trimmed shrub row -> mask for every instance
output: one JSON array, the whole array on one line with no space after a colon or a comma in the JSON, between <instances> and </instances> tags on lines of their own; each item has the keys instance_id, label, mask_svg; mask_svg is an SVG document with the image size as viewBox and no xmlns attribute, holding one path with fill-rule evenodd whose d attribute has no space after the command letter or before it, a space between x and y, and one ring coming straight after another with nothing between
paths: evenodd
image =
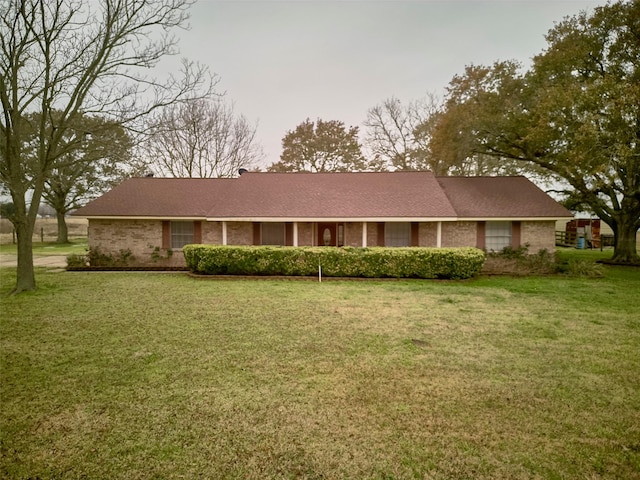
<instances>
[{"instance_id":1,"label":"trimmed shrub row","mask_svg":"<svg viewBox=\"0 0 640 480\"><path fill-rule=\"evenodd\" d=\"M392 278L456 279L470 278L479 273L483 266L485 258L484 251L474 248L412 248L306 247L233 246L199 245L189 245L182 248L187 267L194 273L214 275L261 275L316 276L321 265L323 276L337 277Z\"/></svg>"}]
</instances>

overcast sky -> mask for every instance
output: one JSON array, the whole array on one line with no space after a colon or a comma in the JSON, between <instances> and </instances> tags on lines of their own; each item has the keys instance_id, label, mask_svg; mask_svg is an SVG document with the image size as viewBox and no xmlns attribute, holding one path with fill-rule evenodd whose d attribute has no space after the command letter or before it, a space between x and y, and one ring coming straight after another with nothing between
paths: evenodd
<instances>
[{"instance_id":1,"label":"overcast sky","mask_svg":"<svg viewBox=\"0 0 640 480\"><path fill-rule=\"evenodd\" d=\"M179 32L181 56L205 64L221 78L218 88L250 122L258 122L258 139L266 153L265 166L279 160L283 136L306 119L341 120L347 125L362 127L368 109L394 95L404 103L424 97L428 93L442 94L453 75L463 72L467 64L490 64L497 60L516 59L526 64L547 45L543 37L554 23L585 9L591 11L605 1L572 0L486 1L477 0L455 1L372 1L343 1L199 0L191 9L191 30Z\"/></svg>"}]
</instances>

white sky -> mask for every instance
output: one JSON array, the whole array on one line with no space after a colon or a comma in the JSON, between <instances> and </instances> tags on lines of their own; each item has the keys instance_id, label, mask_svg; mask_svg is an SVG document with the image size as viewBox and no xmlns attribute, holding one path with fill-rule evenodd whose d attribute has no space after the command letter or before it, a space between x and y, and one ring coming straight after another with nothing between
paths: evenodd
<instances>
[{"instance_id":1,"label":"white sky","mask_svg":"<svg viewBox=\"0 0 640 480\"><path fill-rule=\"evenodd\" d=\"M604 1L573 0L485 1L478 0L432 1L423 0L347 1L200 0L191 9L190 31L179 31L181 56L205 64L221 78L218 88L250 122L258 122L258 139L266 154L264 167L279 160L283 136L306 119L341 120L348 126L359 126L363 137L363 123L368 109L394 95L404 103L424 97L428 92L442 95L452 76L463 72L466 64L490 64L497 60L516 59L526 64L547 46L543 35L564 17L602 5Z\"/></svg>"}]
</instances>

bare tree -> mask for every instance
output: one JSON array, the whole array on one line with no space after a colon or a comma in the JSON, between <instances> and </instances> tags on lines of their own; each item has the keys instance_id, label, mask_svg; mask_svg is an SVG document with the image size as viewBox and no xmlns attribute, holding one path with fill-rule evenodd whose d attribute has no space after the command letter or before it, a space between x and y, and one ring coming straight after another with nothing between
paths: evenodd
<instances>
[{"instance_id":1,"label":"bare tree","mask_svg":"<svg viewBox=\"0 0 640 480\"><path fill-rule=\"evenodd\" d=\"M423 170L431 167L431 160L428 155L428 141L429 131L423 127L439 109L439 104L436 96L430 95L423 99L404 105L399 99L392 97L368 110L364 125L367 129L364 143L367 148L369 155L380 169L403 170Z\"/></svg>"},{"instance_id":2,"label":"bare tree","mask_svg":"<svg viewBox=\"0 0 640 480\"><path fill-rule=\"evenodd\" d=\"M397 98L393 97L386 100L381 104L375 106L368 111L364 124L367 129L365 143L369 148L373 158L383 162L387 167L402 170L408 169L411 162L412 129L408 112Z\"/></svg>"},{"instance_id":3,"label":"bare tree","mask_svg":"<svg viewBox=\"0 0 640 480\"><path fill-rule=\"evenodd\" d=\"M200 98L164 107L151 121L149 127L149 137L143 147L148 158L152 159L151 169L165 176L210 178L215 177L233 177L240 168L255 168L264 157L262 149L256 140L256 126L250 124L244 116L236 114L232 105L226 103L220 98Z\"/></svg>"},{"instance_id":4,"label":"bare tree","mask_svg":"<svg viewBox=\"0 0 640 480\"><path fill-rule=\"evenodd\" d=\"M18 240L17 282L13 293L35 289L36 285L33 266L32 237L36 216L45 186L56 160L83 142L82 134L72 131L77 116L85 114L100 114L132 127L136 119L158 106L172 103L206 84L208 79L205 71L185 62L182 75L161 83L144 74L165 56L176 53L176 40L170 32L186 23L190 0L4 0L0 4L0 100L2 107L0 126L0 181L10 192L15 209L12 219ZM36 131L34 144L36 155L28 162L22 152L28 131ZM27 115L40 112L38 124L30 124ZM54 109L61 113L55 119L51 113ZM31 202L27 202L27 194L31 192Z\"/></svg>"}]
</instances>

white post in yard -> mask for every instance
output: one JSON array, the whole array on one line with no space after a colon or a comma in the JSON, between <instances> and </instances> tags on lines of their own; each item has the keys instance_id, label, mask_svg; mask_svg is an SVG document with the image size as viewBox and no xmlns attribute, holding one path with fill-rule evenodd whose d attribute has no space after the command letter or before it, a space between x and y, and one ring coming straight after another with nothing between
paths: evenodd
<instances>
[{"instance_id":1,"label":"white post in yard","mask_svg":"<svg viewBox=\"0 0 640 480\"><path fill-rule=\"evenodd\" d=\"M442 222L438 221L440 222L437 222L437 246L439 249L442 245Z\"/></svg>"},{"instance_id":2,"label":"white post in yard","mask_svg":"<svg viewBox=\"0 0 640 480\"><path fill-rule=\"evenodd\" d=\"M296 247L298 246L298 222L293 222L293 246Z\"/></svg>"},{"instance_id":3,"label":"white post in yard","mask_svg":"<svg viewBox=\"0 0 640 480\"><path fill-rule=\"evenodd\" d=\"M227 223L226 221L222 221L222 245L227 245Z\"/></svg>"}]
</instances>

